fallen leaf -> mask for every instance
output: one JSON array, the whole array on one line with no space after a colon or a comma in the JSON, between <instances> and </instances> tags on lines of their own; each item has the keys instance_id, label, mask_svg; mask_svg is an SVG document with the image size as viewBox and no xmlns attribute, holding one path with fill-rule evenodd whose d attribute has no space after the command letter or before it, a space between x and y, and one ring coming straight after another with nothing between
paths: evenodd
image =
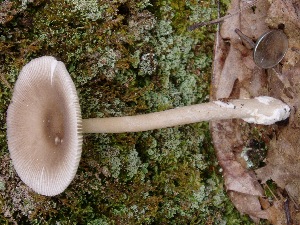
<instances>
[{"instance_id":1,"label":"fallen leaf","mask_svg":"<svg viewBox=\"0 0 300 225\"><path fill-rule=\"evenodd\" d=\"M300 223L300 216L298 210L300 199L300 156L299 152L300 140L300 44L300 3L295 0L259 0L255 7L246 10L238 16L232 16L222 24L220 33L216 35L214 66L210 99L215 100L221 98L245 98L266 95L281 99L287 103L292 109L289 121L266 127L247 124L241 120L215 121L210 123L211 132L219 163L223 170L225 185L232 202L241 213L248 214L256 223L261 219L267 219L273 224L287 224L287 218L291 217L295 225ZM234 30L237 28L252 39L257 40L262 34L271 29L276 29L284 23L284 31L289 39L289 49L284 59L278 67L279 74L272 69L264 70L255 65L251 49L247 48L242 42ZM251 137L251 130L262 130L261 135L266 141L268 152L265 162L265 166L254 171L248 169L241 158L241 152ZM287 198L274 196L273 201L269 202L264 197L264 191L260 183L265 183L269 180L276 182L278 194L285 190L288 194ZM228 14L232 13L244 7L247 1L233 0L229 9ZM294 201L286 201L290 199Z\"/></svg>"}]
</instances>

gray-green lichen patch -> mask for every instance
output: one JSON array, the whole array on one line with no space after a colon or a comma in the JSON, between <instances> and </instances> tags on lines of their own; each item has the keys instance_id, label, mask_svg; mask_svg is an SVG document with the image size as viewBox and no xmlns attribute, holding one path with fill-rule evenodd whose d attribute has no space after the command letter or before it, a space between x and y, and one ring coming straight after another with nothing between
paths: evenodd
<instances>
[{"instance_id":1,"label":"gray-green lichen patch","mask_svg":"<svg viewBox=\"0 0 300 225\"><path fill-rule=\"evenodd\" d=\"M138 133L116 134L90 134L84 136L83 153L79 168L74 180L65 192L52 198L41 196L34 193L20 181L11 164L6 143L6 111L11 99L12 89L22 66L32 59L44 55L51 55L64 62L74 81L79 97L83 118L132 115L158 111L208 101L212 55L215 27L206 27L189 33L186 28L194 22L209 19L217 15L217 7L213 1L187 0L160 0L156 1L144 0L109 0L93 1L64 0L12 1L6 0L7 7L13 14L6 13L0 25L0 119L0 223L37 224L207 224L251 224L247 218L239 215L234 209L226 195L219 170L210 141L208 125L204 123Z\"/></svg>"},{"instance_id":2,"label":"gray-green lichen patch","mask_svg":"<svg viewBox=\"0 0 300 225\"><path fill-rule=\"evenodd\" d=\"M0 191L5 191L6 187L5 189L5 181L1 176L0 179Z\"/></svg>"}]
</instances>

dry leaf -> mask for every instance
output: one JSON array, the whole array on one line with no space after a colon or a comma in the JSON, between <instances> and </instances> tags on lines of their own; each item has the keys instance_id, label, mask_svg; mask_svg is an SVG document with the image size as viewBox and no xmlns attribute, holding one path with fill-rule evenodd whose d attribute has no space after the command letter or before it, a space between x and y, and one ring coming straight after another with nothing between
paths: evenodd
<instances>
[{"instance_id":1,"label":"dry leaf","mask_svg":"<svg viewBox=\"0 0 300 225\"><path fill-rule=\"evenodd\" d=\"M291 106L292 110L289 122L263 128L267 131L262 135L271 138L271 142L267 141L268 147L268 153L265 167L259 169L254 172L247 169L240 156L242 149L247 145L247 141L251 138L249 130L254 129L260 129L259 126L247 125L242 121L238 120L211 122L210 126L214 144L220 165L223 170L226 188L233 203L240 212L247 214L257 222L260 218L267 219L273 224L287 224L288 214L295 224L300 224L300 216L297 209L300 199L300 156L299 152L300 140L300 87L300 12L300 3L295 0L288 1L284 0L259 0L255 8L249 9L238 16L234 16L224 22L216 39L214 65L211 95L211 100L222 98L238 98L253 97L261 95L266 95L281 99ZM289 39L289 49L282 63L278 68L282 70L282 78L271 69L266 71L259 68L253 63L252 51L243 45L238 35L233 31L237 28L254 40L271 28L277 28L282 22L285 26L284 31ZM284 209L283 205L287 206L284 198L278 198L271 202L261 201L264 193L259 181L263 183L271 179L276 183L281 192L285 189L293 201L288 202L288 209ZM246 1L233 0L228 13L236 11L243 7Z\"/></svg>"}]
</instances>

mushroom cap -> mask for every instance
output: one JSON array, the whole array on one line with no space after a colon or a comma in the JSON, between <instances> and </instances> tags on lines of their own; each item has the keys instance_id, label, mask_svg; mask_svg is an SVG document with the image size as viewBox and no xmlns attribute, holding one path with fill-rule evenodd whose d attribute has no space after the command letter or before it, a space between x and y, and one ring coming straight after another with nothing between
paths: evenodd
<instances>
[{"instance_id":1,"label":"mushroom cap","mask_svg":"<svg viewBox=\"0 0 300 225\"><path fill-rule=\"evenodd\" d=\"M8 146L14 167L22 181L30 187L36 192L43 195L52 196L59 194L64 191L73 179L76 173L80 160L82 148L81 115L79 101L74 84L64 64L53 57L49 56L44 56L33 60L26 64L20 73L15 85L12 100L7 112L7 132Z\"/></svg>"}]
</instances>

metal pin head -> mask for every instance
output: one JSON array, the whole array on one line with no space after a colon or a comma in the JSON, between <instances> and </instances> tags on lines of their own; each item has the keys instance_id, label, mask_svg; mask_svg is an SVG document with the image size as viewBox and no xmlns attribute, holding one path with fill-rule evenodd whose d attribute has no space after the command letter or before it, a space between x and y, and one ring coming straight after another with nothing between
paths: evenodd
<instances>
[{"instance_id":1,"label":"metal pin head","mask_svg":"<svg viewBox=\"0 0 300 225\"><path fill-rule=\"evenodd\" d=\"M288 39L286 35L284 34L282 30L271 30L271 31L264 33L258 40L255 46L253 54L254 62L260 67L266 69L271 68L277 65L284 57L288 49Z\"/></svg>"}]
</instances>

